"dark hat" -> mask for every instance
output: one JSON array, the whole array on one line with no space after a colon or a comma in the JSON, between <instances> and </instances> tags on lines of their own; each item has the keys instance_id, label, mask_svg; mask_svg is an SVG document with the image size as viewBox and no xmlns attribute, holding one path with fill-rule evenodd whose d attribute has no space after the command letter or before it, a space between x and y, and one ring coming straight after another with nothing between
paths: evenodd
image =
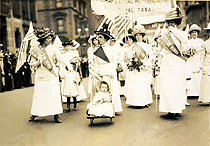
<instances>
[{"instance_id":1,"label":"dark hat","mask_svg":"<svg viewBox=\"0 0 210 146\"><path fill-rule=\"evenodd\" d=\"M69 40L71 41L66 41L61 44L64 46L70 45L72 48L77 49L79 46L80 48L80 45L77 41L73 40Z\"/></svg>"},{"instance_id":2,"label":"dark hat","mask_svg":"<svg viewBox=\"0 0 210 146\"><path fill-rule=\"evenodd\" d=\"M33 33L37 36L35 37L38 37L38 40L41 40L47 38L49 36L53 36L51 37L55 38L55 33L49 28L41 27L43 28L39 28L35 29Z\"/></svg>"},{"instance_id":3,"label":"dark hat","mask_svg":"<svg viewBox=\"0 0 210 146\"><path fill-rule=\"evenodd\" d=\"M183 18L182 13L181 15L181 11L179 7L177 7L171 11L167 14L166 15L166 21L175 20L179 20Z\"/></svg>"},{"instance_id":4,"label":"dark hat","mask_svg":"<svg viewBox=\"0 0 210 146\"><path fill-rule=\"evenodd\" d=\"M106 24L104 23L102 27L99 31L94 31L94 33L98 35L99 34L105 35L109 37L109 39L113 39L115 38L111 35L109 30L108 29L108 24Z\"/></svg>"},{"instance_id":5,"label":"dark hat","mask_svg":"<svg viewBox=\"0 0 210 146\"><path fill-rule=\"evenodd\" d=\"M126 39L131 38L134 42L135 40L135 39L132 34L133 30L130 28L128 31L128 35L126 36L122 39L123 43L127 42L126 41Z\"/></svg>"}]
</instances>

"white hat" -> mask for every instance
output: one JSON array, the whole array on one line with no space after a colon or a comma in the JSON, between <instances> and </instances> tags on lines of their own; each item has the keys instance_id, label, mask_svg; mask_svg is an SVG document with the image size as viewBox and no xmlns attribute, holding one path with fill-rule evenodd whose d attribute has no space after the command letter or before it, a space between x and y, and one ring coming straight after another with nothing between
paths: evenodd
<instances>
[{"instance_id":1,"label":"white hat","mask_svg":"<svg viewBox=\"0 0 210 146\"><path fill-rule=\"evenodd\" d=\"M189 33L191 33L191 31L195 30L200 32L201 31L201 27L200 27L196 24L192 24L188 32Z\"/></svg>"},{"instance_id":2,"label":"white hat","mask_svg":"<svg viewBox=\"0 0 210 146\"><path fill-rule=\"evenodd\" d=\"M145 34L145 29L143 25L136 25L135 27L134 25L133 33L132 31L133 36L139 33L140 34L146 35Z\"/></svg>"},{"instance_id":3,"label":"white hat","mask_svg":"<svg viewBox=\"0 0 210 146\"><path fill-rule=\"evenodd\" d=\"M203 28L206 30L210 30L210 22L207 27L208 28Z\"/></svg>"}]
</instances>

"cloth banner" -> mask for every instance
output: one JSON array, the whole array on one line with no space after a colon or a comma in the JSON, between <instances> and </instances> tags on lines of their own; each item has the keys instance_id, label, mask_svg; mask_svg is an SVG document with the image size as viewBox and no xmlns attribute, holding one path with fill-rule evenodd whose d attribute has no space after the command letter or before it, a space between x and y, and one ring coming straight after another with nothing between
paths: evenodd
<instances>
[{"instance_id":1,"label":"cloth banner","mask_svg":"<svg viewBox=\"0 0 210 146\"><path fill-rule=\"evenodd\" d=\"M102 46L99 46L99 47L93 54L97 56L103 60L109 63L110 63L110 62L103 49Z\"/></svg>"},{"instance_id":2,"label":"cloth banner","mask_svg":"<svg viewBox=\"0 0 210 146\"><path fill-rule=\"evenodd\" d=\"M135 19L138 19L139 17L140 24L146 24L155 22L160 21L165 21L165 15L170 11L173 6L174 8L175 3L174 1L166 0L91 0L91 7L95 14L98 15L104 15L113 19L113 17L119 14L125 15L123 14L128 13L129 16Z\"/></svg>"},{"instance_id":3,"label":"cloth banner","mask_svg":"<svg viewBox=\"0 0 210 146\"><path fill-rule=\"evenodd\" d=\"M185 59L179 49L180 48L176 46L173 39L172 38L170 33L169 31L165 33L163 33L161 34L161 38L160 36L157 41L158 43L159 44L165 49L169 51L175 55L185 60Z\"/></svg>"},{"instance_id":4,"label":"cloth banner","mask_svg":"<svg viewBox=\"0 0 210 146\"><path fill-rule=\"evenodd\" d=\"M132 49L134 50L135 54L138 59L143 60L147 58L146 52L145 51L142 47L137 44L133 44L135 45L132 45Z\"/></svg>"},{"instance_id":5,"label":"cloth banner","mask_svg":"<svg viewBox=\"0 0 210 146\"><path fill-rule=\"evenodd\" d=\"M43 60L42 59L42 64L53 74L56 76L57 76L54 70L53 71L53 66L51 62L45 49L41 47L40 48L38 43L37 46L32 48L30 51L31 56L32 56L37 59L38 59L39 56L42 56Z\"/></svg>"}]
</instances>

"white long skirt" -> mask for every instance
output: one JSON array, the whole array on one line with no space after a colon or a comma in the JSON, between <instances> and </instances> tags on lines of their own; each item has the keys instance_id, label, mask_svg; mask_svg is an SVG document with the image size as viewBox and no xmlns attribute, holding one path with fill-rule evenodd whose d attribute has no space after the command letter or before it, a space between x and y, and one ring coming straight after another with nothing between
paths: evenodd
<instances>
[{"instance_id":1,"label":"white long skirt","mask_svg":"<svg viewBox=\"0 0 210 146\"><path fill-rule=\"evenodd\" d=\"M32 115L41 116L45 116L58 114L63 113L61 98L59 82L59 79L57 78L50 80L43 80L35 81L34 91L32 104L31 113Z\"/></svg>"},{"instance_id":2,"label":"white long skirt","mask_svg":"<svg viewBox=\"0 0 210 146\"><path fill-rule=\"evenodd\" d=\"M114 110L114 105L111 103L102 103L104 104L91 105L93 106L89 105L87 106L90 106L88 113L88 114L92 114L96 116L104 116L113 117L115 115ZM88 103L91 104L93 103Z\"/></svg>"},{"instance_id":3,"label":"white long skirt","mask_svg":"<svg viewBox=\"0 0 210 146\"><path fill-rule=\"evenodd\" d=\"M182 110L185 109L186 95L186 74L185 61L182 59L172 54L167 54L162 58L161 62L160 73L160 100L159 111L164 112L178 113L182 113Z\"/></svg>"},{"instance_id":4,"label":"white long skirt","mask_svg":"<svg viewBox=\"0 0 210 146\"><path fill-rule=\"evenodd\" d=\"M206 75L202 75L201 83L200 94L198 101L200 101L205 103L206 102L210 102L210 89L209 91L210 83L210 76Z\"/></svg>"},{"instance_id":5,"label":"white long skirt","mask_svg":"<svg viewBox=\"0 0 210 146\"><path fill-rule=\"evenodd\" d=\"M129 104L135 106L144 106L153 102L152 97L152 93L150 83L151 85L151 77L149 71L141 70L140 72L136 71L128 71L127 73L128 77L126 81L127 85L127 95L126 104Z\"/></svg>"},{"instance_id":6,"label":"white long skirt","mask_svg":"<svg viewBox=\"0 0 210 146\"><path fill-rule=\"evenodd\" d=\"M202 75L201 71L200 73L196 73L194 74L191 72L199 68L200 59L199 55L194 55L194 56L189 58L187 61L186 66L187 64L186 70L187 68L187 78L192 78L189 80L187 80L187 96L199 96L200 88L200 84Z\"/></svg>"}]
</instances>

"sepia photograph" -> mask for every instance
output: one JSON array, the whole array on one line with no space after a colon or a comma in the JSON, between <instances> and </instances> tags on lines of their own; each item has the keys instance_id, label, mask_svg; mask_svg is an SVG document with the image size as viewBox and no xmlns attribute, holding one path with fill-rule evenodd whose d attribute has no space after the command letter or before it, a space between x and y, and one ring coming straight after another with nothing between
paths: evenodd
<instances>
[{"instance_id":1,"label":"sepia photograph","mask_svg":"<svg viewBox=\"0 0 210 146\"><path fill-rule=\"evenodd\" d=\"M210 146L210 1L178 0L0 0L0 128L0 146L139 146Z\"/></svg>"}]
</instances>

